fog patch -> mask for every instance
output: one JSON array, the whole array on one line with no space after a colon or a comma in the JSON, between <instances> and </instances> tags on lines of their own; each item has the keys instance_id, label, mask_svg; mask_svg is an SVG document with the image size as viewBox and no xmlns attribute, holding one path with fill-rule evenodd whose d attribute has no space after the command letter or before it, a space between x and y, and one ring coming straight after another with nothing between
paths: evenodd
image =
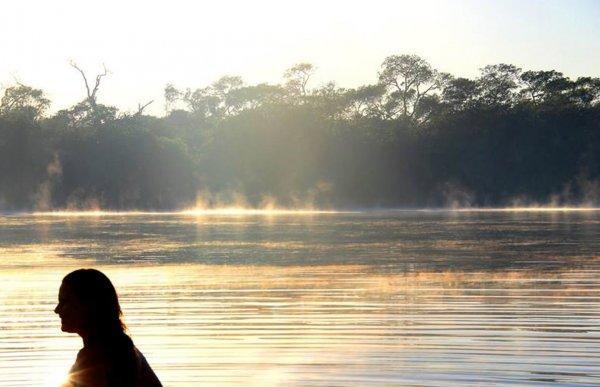
<instances>
[{"instance_id":1,"label":"fog patch","mask_svg":"<svg viewBox=\"0 0 600 387\"><path fill-rule=\"evenodd\" d=\"M195 203L192 209L199 210L208 210L233 208L238 209L283 210L281 209L294 210L316 210L325 208L329 208L327 197L332 192L333 188L332 184L324 181L320 181L313 187L302 193L289 193L283 198L276 195L267 194L261 195L258 199L249 197L239 190L227 190L214 192L209 190L202 190L197 193Z\"/></svg>"},{"instance_id":2,"label":"fog patch","mask_svg":"<svg viewBox=\"0 0 600 387\"><path fill-rule=\"evenodd\" d=\"M62 166L57 153L54 153L52 161L46 166L46 178L39 186L35 194L34 193L35 209L38 211L46 211L51 210L53 206L52 193L55 186L62 176Z\"/></svg>"},{"instance_id":3,"label":"fog patch","mask_svg":"<svg viewBox=\"0 0 600 387\"><path fill-rule=\"evenodd\" d=\"M580 174L571 181L564 185L560 191L550 194L547 200L541 202L532 199L525 195L521 195L514 197L508 201L508 207L517 208L530 207L534 208L541 207L546 208L575 207L590 208L600 206L600 179L588 179L586 175Z\"/></svg>"},{"instance_id":4,"label":"fog patch","mask_svg":"<svg viewBox=\"0 0 600 387\"><path fill-rule=\"evenodd\" d=\"M475 194L469 189L458 183L454 182L446 182L442 188L442 192L444 204L444 207L452 209L469 208L473 206L476 203L475 198Z\"/></svg>"},{"instance_id":5,"label":"fog patch","mask_svg":"<svg viewBox=\"0 0 600 387\"><path fill-rule=\"evenodd\" d=\"M70 194L67 199L66 204L66 209L69 211L101 211L101 200L95 196L87 194L81 189L77 189Z\"/></svg>"}]
</instances>

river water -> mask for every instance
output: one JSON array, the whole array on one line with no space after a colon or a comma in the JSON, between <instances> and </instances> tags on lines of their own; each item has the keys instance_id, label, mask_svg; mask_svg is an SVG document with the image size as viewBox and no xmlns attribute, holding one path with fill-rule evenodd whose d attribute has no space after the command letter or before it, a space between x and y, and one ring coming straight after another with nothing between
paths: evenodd
<instances>
[{"instance_id":1,"label":"river water","mask_svg":"<svg viewBox=\"0 0 600 387\"><path fill-rule=\"evenodd\" d=\"M0 215L0 386L56 386L65 375L82 343L78 336L61 332L59 318L53 313L62 276L79 267L95 267L106 273L116 286L132 338L166 386L231 385L342 385L600 385L600 211L404 211L353 213L268 213L72 214Z\"/></svg>"}]
</instances>

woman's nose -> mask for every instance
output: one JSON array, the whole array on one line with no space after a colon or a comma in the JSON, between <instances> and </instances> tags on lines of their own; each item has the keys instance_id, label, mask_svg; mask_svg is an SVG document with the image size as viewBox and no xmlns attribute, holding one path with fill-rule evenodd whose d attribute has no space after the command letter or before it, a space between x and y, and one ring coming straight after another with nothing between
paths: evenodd
<instances>
[{"instance_id":1,"label":"woman's nose","mask_svg":"<svg viewBox=\"0 0 600 387\"><path fill-rule=\"evenodd\" d=\"M54 313L58 314L59 312L59 306L61 305L57 305L54 310Z\"/></svg>"}]
</instances>

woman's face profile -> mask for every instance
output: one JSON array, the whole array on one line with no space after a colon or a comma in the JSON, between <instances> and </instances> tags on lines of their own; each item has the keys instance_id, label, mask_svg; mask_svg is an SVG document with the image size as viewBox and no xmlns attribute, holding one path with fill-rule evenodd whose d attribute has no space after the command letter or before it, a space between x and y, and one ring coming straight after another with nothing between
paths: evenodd
<instances>
[{"instance_id":1,"label":"woman's face profile","mask_svg":"<svg viewBox=\"0 0 600 387\"><path fill-rule=\"evenodd\" d=\"M60 286L58 298L58 304L55 309L54 312L58 314L61 319L61 330L65 332L74 333L80 333L82 327L84 322L85 310L79 299L70 288L67 284L64 283Z\"/></svg>"}]
</instances>

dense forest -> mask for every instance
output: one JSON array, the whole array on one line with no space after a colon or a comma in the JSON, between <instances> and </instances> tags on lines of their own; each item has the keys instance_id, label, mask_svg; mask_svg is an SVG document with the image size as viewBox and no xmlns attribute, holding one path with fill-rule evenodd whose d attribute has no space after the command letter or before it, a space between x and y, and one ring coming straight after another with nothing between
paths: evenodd
<instances>
[{"instance_id":1,"label":"dense forest","mask_svg":"<svg viewBox=\"0 0 600 387\"><path fill-rule=\"evenodd\" d=\"M169 84L165 88L165 116L145 115L146 105L133 112L123 112L98 100L104 82L111 82L108 71L91 77L73 63L74 75L82 79L83 100L70 108L48 114L50 103L43 91L20 83L3 89L0 104L0 210L88 209L178 209L196 205L197 201L214 206L243 201L247 206L324 207L330 208L480 206L503 206L519 204L598 204L600 185L600 78L582 77L573 80L556 71L525 71L507 63L483 67L477 79L460 78L436 70L416 55L394 55L385 59L378 73L378 83L349 90L332 84L314 85L310 81L316 69L312 64L301 63L285 71L283 83L246 85L239 76L225 76L207 87L181 89Z\"/></svg>"}]
</instances>

